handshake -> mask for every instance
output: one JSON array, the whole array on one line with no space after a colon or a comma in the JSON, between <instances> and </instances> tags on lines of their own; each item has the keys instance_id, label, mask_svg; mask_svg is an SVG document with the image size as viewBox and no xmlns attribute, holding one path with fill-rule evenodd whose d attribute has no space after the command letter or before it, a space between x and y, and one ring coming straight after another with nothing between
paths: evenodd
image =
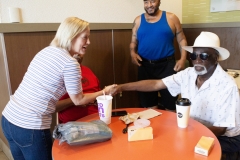
<instances>
[{"instance_id":1,"label":"handshake","mask_svg":"<svg viewBox=\"0 0 240 160\"><path fill-rule=\"evenodd\" d=\"M121 86L116 84L114 84L112 85L107 86L103 89L103 93L105 96L105 94L114 96L119 93L121 92Z\"/></svg>"},{"instance_id":2,"label":"handshake","mask_svg":"<svg viewBox=\"0 0 240 160\"><path fill-rule=\"evenodd\" d=\"M113 96L124 91L136 91L147 92L158 91L162 89L166 89L167 87L165 85L162 81L163 80L156 80L152 79L154 80L144 80L133 82L124 83L119 85L115 84L107 86L103 91L103 95L105 91L106 94L114 95Z\"/></svg>"}]
</instances>

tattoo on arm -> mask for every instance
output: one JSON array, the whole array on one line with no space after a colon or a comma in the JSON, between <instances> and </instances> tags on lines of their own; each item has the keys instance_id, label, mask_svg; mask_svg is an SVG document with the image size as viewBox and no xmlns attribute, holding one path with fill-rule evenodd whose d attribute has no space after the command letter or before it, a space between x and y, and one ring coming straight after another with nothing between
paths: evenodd
<instances>
[{"instance_id":1,"label":"tattoo on arm","mask_svg":"<svg viewBox=\"0 0 240 160\"><path fill-rule=\"evenodd\" d=\"M133 27L134 28L136 24L134 20Z\"/></svg>"},{"instance_id":2,"label":"tattoo on arm","mask_svg":"<svg viewBox=\"0 0 240 160\"><path fill-rule=\"evenodd\" d=\"M139 43L136 41L131 41L131 43L133 43L137 45Z\"/></svg>"},{"instance_id":3,"label":"tattoo on arm","mask_svg":"<svg viewBox=\"0 0 240 160\"><path fill-rule=\"evenodd\" d=\"M136 44L136 42L134 41L132 41L130 42Z\"/></svg>"},{"instance_id":4,"label":"tattoo on arm","mask_svg":"<svg viewBox=\"0 0 240 160\"><path fill-rule=\"evenodd\" d=\"M178 40L179 44L184 38L182 38Z\"/></svg>"},{"instance_id":5,"label":"tattoo on arm","mask_svg":"<svg viewBox=\"0 0 240 160\"><path fill-rule=\"evenodd\" d=\"M180 49L180 53L182 53L182 46L187 46L187 44L186 41L183 41L185 39L183 38L179 40L179 49ZM183 41L183 42L182 41Z\"/></svg>"},{"instance_id":6,"label":"tattoo on arm","mask_svg":"<svg viewBox=\"0 0 240 160\"><path fill-rule=\"evenodd\" d=\"M130 51L135 51L135 49L134 48L130 48Z\"/></svg>"},{"instance_id":7,"label":"tattoo on arm","mask_svg":"<svg viewBox=\"0 0 240 160\"><path fill-rule=\"evenodd\" d=\"M137 43L134 41L137 41L137 35L138 34L134 33L132 35L132 42Z\"/></svg>"},{"instance_id":8,"label":"tattoo on arm","mask_svg":"<svg viewBox=\"0 0 240 160\"><path fill-rule=\"evenodd\" d=\"M176 33L176 36L182 32L182 30L180 30L180 31Z\"/></svg>"}]
</instances>

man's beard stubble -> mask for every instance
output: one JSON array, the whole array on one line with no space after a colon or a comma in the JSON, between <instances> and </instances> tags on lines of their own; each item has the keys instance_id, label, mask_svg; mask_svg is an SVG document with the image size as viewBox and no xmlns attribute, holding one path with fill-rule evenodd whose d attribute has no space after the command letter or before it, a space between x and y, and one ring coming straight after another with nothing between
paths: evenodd
<instances>
[{"instance_id":1,"label":"man's beard stubble","mask_svg":"<svg viewBox=\"0 0 240 160\"><path fill-rule=\"evenodd\" d=\"M147 9L145 9L146 13L151 16L152 16L156 15L159 9L160 8L154 8L154 12L153 13L149 13Z\"/></svg>"}]
</instances>

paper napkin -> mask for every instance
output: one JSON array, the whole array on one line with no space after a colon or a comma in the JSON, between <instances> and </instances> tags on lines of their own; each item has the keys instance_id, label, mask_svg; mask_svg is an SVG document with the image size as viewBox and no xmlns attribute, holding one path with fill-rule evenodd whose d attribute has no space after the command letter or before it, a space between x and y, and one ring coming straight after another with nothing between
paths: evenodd
<instances>
[{"instance_id":1,"label":"paper napkin","mask_svg":"<svg viewBox=\"0 0 240 160\"><path fill-rule=\"evenodd\" d=\"M139 114L140 118L145 119L149 119L157 116L162 114L162 113L157 111L153 109L147 109L147 110L136 113Z\"/></svg>"}]
</instances>

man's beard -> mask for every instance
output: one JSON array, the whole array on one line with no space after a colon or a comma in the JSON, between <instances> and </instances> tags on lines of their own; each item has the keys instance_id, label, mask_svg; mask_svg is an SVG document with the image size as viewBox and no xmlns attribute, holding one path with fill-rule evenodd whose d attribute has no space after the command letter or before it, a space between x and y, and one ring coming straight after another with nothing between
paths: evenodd
<instances>
[{"instance_id":1,"label":"man's beard","mask_svg":"<svg viewBox=\"0 0 240 160\"><path fill-rule=\"evenodd\" d=\"M194 71L195 71L197 75L203 75L207 73L207 70L205 66L204 65L196 64L194 65ZM197 71L195 68L196 67L198 66L203 68L203 70L201 71Z\"/></svg>"},{"instance_id":2,"label":"man's beard","mask_svg":"<svg viewBox=\"0 0 240 160\"><path fill-rule=\"evenodd\" d=\"M157 15L156 14L158 10L158 8L154 8L154 11L151 13L149 13L147 9L145 9L146 13L151 16Z\"/></svg>"}]
</instances>

